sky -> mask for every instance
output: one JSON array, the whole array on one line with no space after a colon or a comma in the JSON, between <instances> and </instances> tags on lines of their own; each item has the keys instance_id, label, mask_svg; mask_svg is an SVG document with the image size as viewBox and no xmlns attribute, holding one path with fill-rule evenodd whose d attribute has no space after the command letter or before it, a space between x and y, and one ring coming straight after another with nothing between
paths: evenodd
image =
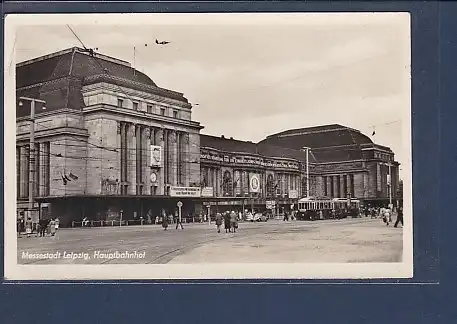
<instances>
[{"instance_id":1,"label":"sky","mask_svg":"<svg viewBox=\"0 0 457 324\"><path fill-rule=\"evenodd\" d=\"M410 157L407 145L410 123L410 61L409 16L402 14L391 14L239 15L207 15L144 15L133 17L122 16L79 19L67 16L62 19L28 19L27 25L17 28L15 44L16 63L71 47L81 45L66 24L70 25L86 47L97 48L100 53L131 62L139 70L147 74L158 86L183 93L194 106L192 118L205 126L201 133L257 142L271 134L289 129L337 123L357 129L371 137L374 142L391 147L400 163L406 162ZM155 39L170 41L170 45L158 46L154 44Z\"/></svg>"}]
</instances>

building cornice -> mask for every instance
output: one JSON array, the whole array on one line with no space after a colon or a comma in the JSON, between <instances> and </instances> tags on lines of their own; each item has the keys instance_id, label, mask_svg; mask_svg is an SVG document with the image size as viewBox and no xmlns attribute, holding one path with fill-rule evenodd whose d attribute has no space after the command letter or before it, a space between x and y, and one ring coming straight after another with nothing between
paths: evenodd
<instances>
[{"instance_id":1,"label":"building cornice","mask_svg":"<svg viewBox=\"0 0 457 324\"><path fill-rule=\"evenodd\" d=\"M110 83L121 86L121 85L125 85L126 87L138 90L157 95L167 98L172 99L190 105L187 100L182 93L162 88L156 86L146 85L146 84L134 81L119 77L103 74L88 76L83 79L83 85L89 85L103 82Z\"/></svg>"},{"instance_id":2,"label":"building cornice","mask_svg":"<svg viewBox=\"0 0 457 324\"><path fill-rule=\"evenodd\" d=\"M173 124L192 128L200 130L204 128L200 123L193 121L186 120L182 119L176 119L171 117L148 113L143 111L136 111L131 109L118 107L114 105L106 104L94 104L96 105L87 106L82 109L83 115L88 115L101 112L108 115L122 115L131 117L136 118L142 121L148 121L152 120L156 122L162 123Z\"/></svg>"},{"instance_id":3,"label":"building cornice","mask_svg":"<svg viewBox=\"0 0 457 324\"><path fill-rule=\"evenodd\" d=\"M64 126L66 127L62 127L48 128L43 130L39 130L35 131L35 139L45 138L52 137L69 135L74 136L86 138L90 137L86 129L77 128L75 127L70 127ZM29 140L30 136L30 132L24 132L16 134L16 141Z\"/></svg>"}]
</instances>

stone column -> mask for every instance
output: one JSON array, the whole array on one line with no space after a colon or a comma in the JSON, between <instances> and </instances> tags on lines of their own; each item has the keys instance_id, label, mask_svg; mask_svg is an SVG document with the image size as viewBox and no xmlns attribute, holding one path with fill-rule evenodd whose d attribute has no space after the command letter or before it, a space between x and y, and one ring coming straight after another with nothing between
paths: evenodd
<instances>
[{"instance_id":1,"label":"stone column","mask_svg":"<svg viewBox=\"0 0 457 324\"><path fill-rule=\"evenodd\" d=\"M350 174L347 174L347 196L352 198L354 197L351 197L351 178Z\"/></svg>"},{"instance_id":2,"label":"stone column","mask_svg":"<svg viewBox=\"0 0 457 324\"><path fill-rule=\"evenodd\" d=\"M132 195L136 195L136 124L129 124L127 129L128 131L127 135L128 149L128 154L127 172L128 176L127 180L129 183L128 194Z\"/></svg>"},{"instance_id":3,"label":"stone column","mask_svg":"<svg viewBox=\"0 0 457 324\"><path fill-rule=\"evenodd\" d=\"M157 194L160 195L164 195L165 177L165 171L164 173L165 167L165 153L164 134L164 130L162 129L157 129L154 131L155 139L155 145L157 145L161 146L161 164L159 167L157 177L158 175L158 183Z\"/></svg>"},{"instance_id":4,"label":"stone column","mask_svg":"<svg viewBox=\"0 0 457 324\"><path fill-rule=\"evenodd\" d=\"M189 187L190 183L190 163L194 163L192 161L196 160L197 156L194 160L194 158L190 156L190 140L189 133L185 133L184 132L182 145L183 149L183 158L182 156L183 164L182 169L184 185Z\"/></svg>"},{"instance_id":5,"label":"stone column","mask_svg":"<svg viewBox=\"0 0 457 324\"><path fill-rule=\"evenodd\" d=\"M20 159L21 157L20 164L20 170L21 174L20 179L20 191L21 197L26 197L28 193L27 188L27 183L26 181L28 172L27 161L27 151L25 146L21 146L20 149Z\"/></svg>"},{"instance_id":6,"label":"stone column","mask_svg":"<svg viewBox=\"0 0 457 324\"><path fill-rule=\"evenodd\" d=\"M170 164L169 162L170 170L170 183L175 186L177 185L177 169L178 167L177 162L178 164L177 157L177 141L176 132L171 130L170 135Z\"/></svg>"},{"instance_id":7,"label":"stone column","mask_svg":"<svg viewBox=\"0 0 457 324\"><path fill-rule=\"evenodd\" d=\"M38 191L39 196L45 196L45 192L46 174L46 159L45 144L40 142L39 147L39 153L40 151L39 160L39 168L40 166L39 181Z\"/></svg>"},{"instance_id":8,"label":"stone column","mask_svg":"<svg viewBox=\"0 0 457 324\"><path fill-rule=\"evenodd\" d=\"M363 196L364 198L368 198L368 175L365 171L363 174Z\"/></svg>"},{"instance_id":9,"label":"stone column","mask_svg":"<svg viewBox=\"0 0 457 324\"><path fill-rule=\"evenodd\" d=\"M151 129L148 127L144 127L142 136L143 140L143 166L142 164L143 172L143 184L144 182L143 190L143 194L146 195L150 195L151 193L151 185L150 176L151 172L150 165L150 157L151 133Z\"/></svg>"}]
</instances>

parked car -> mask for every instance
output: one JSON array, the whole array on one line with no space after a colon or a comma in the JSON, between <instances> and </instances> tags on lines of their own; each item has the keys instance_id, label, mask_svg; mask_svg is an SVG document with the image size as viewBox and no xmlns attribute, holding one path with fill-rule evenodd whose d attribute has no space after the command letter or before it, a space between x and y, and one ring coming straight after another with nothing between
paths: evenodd
<instances>
[{"instance_id":1,"label":"parked car","mask_svg":"<svg viewBox=\"0 0 457 324\"><path fill-rule=\"evenodd\" d=\"M268 220L268 216L264 214L260 213L256 213L253 218L253 221L262 222L267 222Z\"/></svg>"}]
</instances>

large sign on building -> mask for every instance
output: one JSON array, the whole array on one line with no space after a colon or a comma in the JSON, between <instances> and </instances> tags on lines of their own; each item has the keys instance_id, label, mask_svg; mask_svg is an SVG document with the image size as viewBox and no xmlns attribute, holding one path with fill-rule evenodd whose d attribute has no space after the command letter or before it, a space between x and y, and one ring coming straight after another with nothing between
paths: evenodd
<instances>
[{"instance_id":1,"label":"large sign on building","mask_svg":"<svg viewBox=\"0 0 457 324\"><path fill-rule=\"evenodd\" d=\"M171 186L170 189L170 196L175 197L200 197L201 192L199 187L181 187Z\"/></svg>"},{"instance_id":2,"label":"large sign on building","mask_svg":"<svg viewBox=\"0 0 457 324\"><path fill-rule=\"evenodd\" d=\"M212 197L213 195L213 187L205 187L201 189L201 196L204 197Z\"/></svg>"},{"instance_id":3,"label":"large sign on building","mask_svg":"<svg viewBox=\"0 0 457 324\"><path fill-rule=\"evenodd\" d=\"M151 162L150 166L155 167L160 167L162 163L162 150L161 146L151 145L150 146Z\"/></svg>"},{"instance_id":4,"label":"large sign on building","mask_svg":"<svg viewBox=\"0 0 457 324\"><path fill-rule=\"evenodd\" d=\"M293 199L299 198L298 197L298 191L296 190L289 190L288 194L288 198Z\"/></svg>"},{"instance_id":5,"label":"large sign on building","mask_svg":"<svg viewBox=\"0 0 457 324\"><path fill-rule=\"evenodd\" d=\"M258 193L260 190L260 179L258 174L250 174L249 177L249 192Z\"/></svg>"}]
</instances>

